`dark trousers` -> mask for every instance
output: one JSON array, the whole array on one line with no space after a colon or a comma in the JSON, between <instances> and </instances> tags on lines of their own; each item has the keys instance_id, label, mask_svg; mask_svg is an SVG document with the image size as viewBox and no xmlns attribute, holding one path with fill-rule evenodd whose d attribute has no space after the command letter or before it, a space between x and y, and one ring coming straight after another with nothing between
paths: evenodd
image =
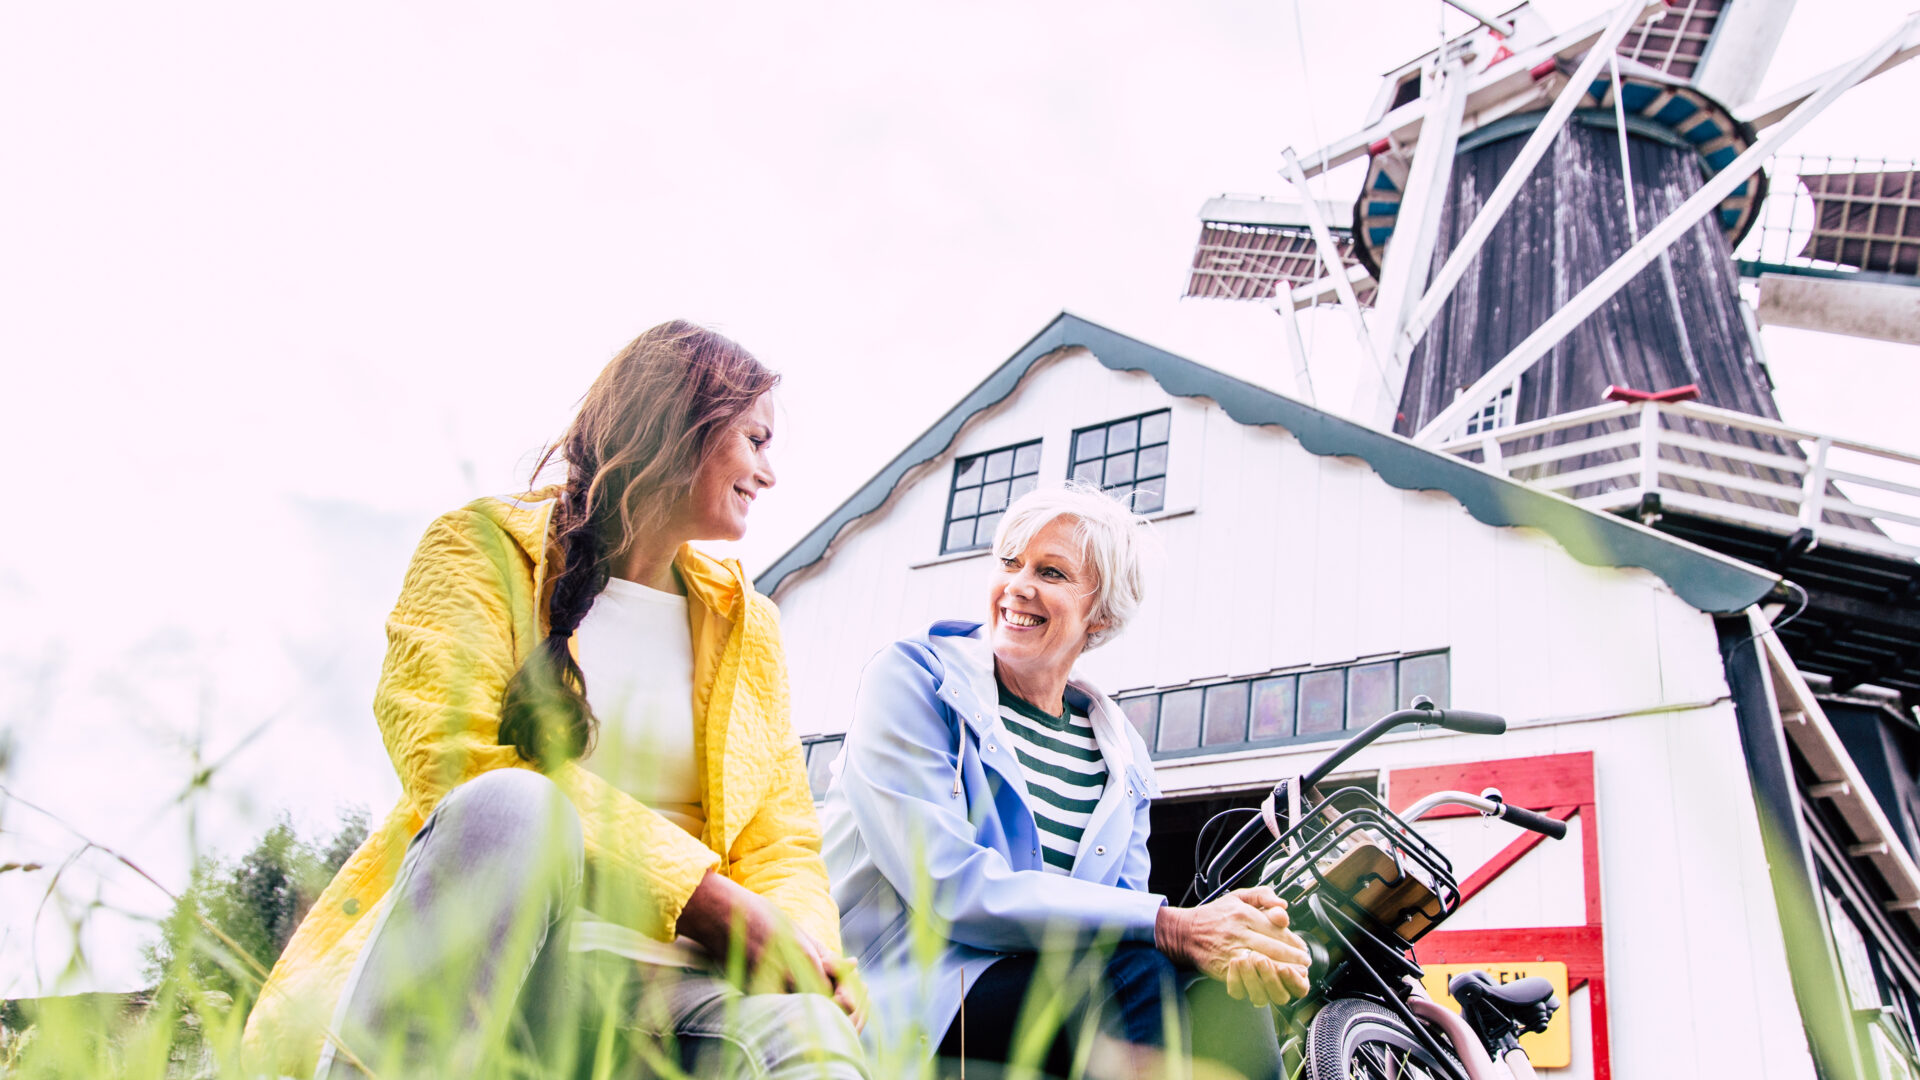
<instances>
[{"instance_id":1,"label":"dark trousers","mask_svg":"<svg viewBox=\"0 0 1920 1080\"><path fill-rule=\"evenodd\" d=\"M966 990L962 1010L943 1037L938 1053L941 1058L998 1063L1010 1062L1020 1043L1023 1023L1037 1031L1051 1032L1039 1067L1056 1077L1071 1075L1076 1047L1094 1028L1136 1045L1164 1049L1169 1043L1168 1021L1180 1025L1179 1042L1196 1056L1225 1064L1252 1080L1267 1080L1279 1074L1279 1050L1270 1012L1230 998L1218 982L1181 969L1154 946L1127 941L1115 947L1102 965L1085 954L1020 954L995 962Z\"/></svg>"}]
</instances>

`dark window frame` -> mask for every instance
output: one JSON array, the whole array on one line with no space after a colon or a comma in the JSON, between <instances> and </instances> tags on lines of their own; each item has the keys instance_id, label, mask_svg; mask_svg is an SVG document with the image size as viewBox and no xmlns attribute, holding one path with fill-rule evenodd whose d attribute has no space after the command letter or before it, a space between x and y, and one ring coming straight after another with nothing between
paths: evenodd
<instances>
[{"instance_id":1,"label":"dark window frame","mask_svg":"<svg viewBox=\"0 0 1920 1080\"><path fill-rule=\"evenodd\" d=\"M940 537L940 554L945 555L987 550L991 543L992 527L986 528L984 540L979 529L982 519L991 518L994 526L1006 506L1021 495L1037 486L1042 462L1042 438L999 447L955 459L944 506ZM989 478L991 460L1002 452L1009 455L1009 473L1003 477ZM1006 483L1005 500L992 510L981 510L980 503L991 494L989 490ZM957 544L953 535L954 526L962 522L970 523L968 544ZM1022 451L1032 450L1032 469L1020 470ZM969 493L973 500L967 512L955 514L956 508ZM980 462L980 472L967 483L969 466ZM1019 480L1032 480L1022 490Z\"/></svg>"},{"instance_id":2,"label":"dark window frame","mask_svg":"<svg viewBox=\"0 0 1920 1080\"><path fill-rule=\"evenodd\" d=\"M1150 758L1159 760L1339 741L1378 717L1353 715L1355 697L1352 691L1355 671L1391 664L1395 707L1406 708L1414 692L1437 691L1436 705L1449 707L1451 694L1451 649L1439 649L1355 661L1347 664L1278 669L1252 676L1154 688L1120 695L1115 699L1147 743ZM1304 676L1338 684L1341 727L1300 734L1299 721L1307 700L1300 687ZM1171 695L1193 695L1201 703L1192 723L1193 744L1164 749L1160 746L1164 699ZM1271 686L1267 693L1286 697L1291 715L1283 725L1284 734L1256 738L1252 736L1256 705L1262 700L1262 686ZM1243 716L1213 719L1233 726L1245 736L1237 740L1205 741L1215 728L1206 714L1207 703L1236 698L1242 703ZM1408 686L1403 675L1410 664L1416 672L1426 675L1430 685ZM1136 715L1147 714L1144 732ZM1441 661L1437 672L1432 668L1436 657ZM1221 688L1245 686L1244 692Z\"/></svg>"},{"instance_id":3,"label":"dark window frame","mask_svg":"<svg viewBox=\"0 0 1920 1080\"><path fill-rule=\"evenodd\" d=\"M1082 466L1099 462L1100 478L1096 482L1101 489L1110 492L1124 488L1131 507L1143 515L1166 510L1168 468L1171 442L1172 407L1163 407L1075 429L1070 437L1067 473L1069 479L1079 478ZM1141 442L1142 427L1147 419L1166 416L1166 430L1163 436L1151 442ZM1158 472L1142 473L1138 469L1146 451L1160 449ZM1110 440L1117 430L1132 425L1131 441L1125 449L1111 450ZM1082 456L1083 438L1097 432L1100 436L1100 451ZM1127 462L1126 479L1111 480L1112 464L1124 458ZM1139 498L1130 498L1134 493L1141 493Z\"/></svg>"}]
</instances>

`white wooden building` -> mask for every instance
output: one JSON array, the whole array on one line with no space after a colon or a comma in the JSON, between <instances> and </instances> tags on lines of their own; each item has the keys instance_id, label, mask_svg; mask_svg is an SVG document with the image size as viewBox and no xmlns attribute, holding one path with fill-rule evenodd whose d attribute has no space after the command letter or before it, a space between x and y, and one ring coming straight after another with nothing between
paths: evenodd
<instances>
[{"instance_id":1,"label":"white wooden building","mask_svg":"<svg viewBox=\"0 0 1920 1080\"><path fill-rule=\"evenodd\" d=\"M1553 1075L1813 1077L1806 990L1848 957L1827 935L1821 957L1791 966L1781 910L1824 902L1806 839L1796 831L1807 782L1852 783L1849 845L1880 843L1880 874L1852 875L1877 895L1920 898L1920 878L1846 753L1816 698L1757 614L1779 583L1774 574L1299 403L1063 313L758 579L782 610L797 727L807 739L817 790L825 790L864 663L885 644L942 619L984 619L992 514L1025 487L1098 471L1153 511L1161 548L1144 610L1122 637L1086 655L1085 669L1125 704L1153 748L1165 798L1155 809L1156 887L1178 899L1192 868L1192 834L1204 815L1303 771L1354 728L1424 692L1444 704L1505 715L1513 726L1499 739L1435 732L1390 737L1354 761L1397 810L1434 788L1500 787L1509 799L1570 821L1567 840L1539 843L1507 823L1467 817L1431 825L1469 894L1459 913L1420 944L1423 963L1565 964L1570 998L1558 1044L1535 1051ZM1870 896L1859 903L1881 919L1901 917Z\"/></svg>"}]
</instances>

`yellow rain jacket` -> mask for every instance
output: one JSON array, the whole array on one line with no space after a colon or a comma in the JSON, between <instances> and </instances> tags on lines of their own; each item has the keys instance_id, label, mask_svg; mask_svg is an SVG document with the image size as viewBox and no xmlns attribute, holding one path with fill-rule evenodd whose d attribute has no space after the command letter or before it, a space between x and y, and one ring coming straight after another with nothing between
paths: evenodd
<instances>
[{"instance_id":1,"label":"yellow rain jacket","mask_svg":"<svg viewBox=\"0 0 1920 1080\"><path fill-rule=\"evenodd\" d=\"M553 564L547 542L556 488L517 499L484 498L434 521L418 547L388 625L389 645L373 709L403 789L401 801L345 864L305 917L275 966L245 1027L248 1066L282 1075L311 1075L344 982L381 912L408 843L449 789L489 769L532 767L497 739L499 705L506 683L547 632L546 583ZM687 546L675 563L688 594L694 661L695 751L707 824L697 838L572 761L549 774L579 809L596 912L658 939L671 941L681 909L709 868L764 896L829 951L840 952L838 915L819 853L820 836L800 747L790 727L786 672L774 604L753 592L736 561L718 561Z\"/></svg>"}]
</instances>

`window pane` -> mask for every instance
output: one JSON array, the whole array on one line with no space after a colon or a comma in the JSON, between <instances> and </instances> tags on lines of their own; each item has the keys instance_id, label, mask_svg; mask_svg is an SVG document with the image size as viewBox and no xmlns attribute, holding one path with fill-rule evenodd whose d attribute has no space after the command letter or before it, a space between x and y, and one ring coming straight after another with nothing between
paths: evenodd
<instances>
[{"instance_id":1,"label":"window pane","mask_svg":"<svg viewBox=\"0 0 1920 1080\"><path fill-rule=\"evenodd\" d=\"M949 552L968 549L973 546L974 522L970 517L951 523L948 528L945 550Z\"/></svg>"},{"instance_id":2,"label":"window pane","mask_svg":"<svg viewBox=\"0 0 1920 1080\"><path fill-rule=\"evenodd\" d=\"M1009 491L1009 502L1015 500L1035 489L1038 477L1034 475L1017 476L1011 483Z\"/></svg>"},{"instance_id":3,"label":"window pane","mask_svg":"<svg viewBox=\"0 0 1920 1080\"><path fill-rule=\"evenodd\" d=\"M1449 656L1445 653L1435 653L1406 659L1400 662L1400 708L1412 708L1412 699L1417 695L1426 695L1440 708L1450 707Z\"/></svg>"},{"instance_id":4,"label":"window pane","mask_svg":"<svg viewBox=\"0 0 1920 1080\"><path fill-rule=\"evenodd\" d=\"M1342 670L1307 672L1299 677L1299 704L1298 730L1301 735L1340 731L1342 727L1345 714L1344 702L1345 674Z\"/></svg>"},{"instance_id":5,"label":"window pane","mask_svg":"<svg viewBox=\"0 0 1920 1080\"><path fill-rule=\"evenodd\" d=\"M1157 716L1159 697L1150 694L1121 700L1118 704L1149 747L1154 746L1154 726Z\"/></svg>"},{"instance_id":6,"label":"window pane","mask_svg":"<svg viewBox=\"0 0 1920 1080\"><path fill-rule=\"evenodd\" d=\"M992 543L996 529L1003 515L998 512L981 516L977 521L974 537L975 546L986 546Z\"/></svg>"},{"instance_id":7,"label":"window pane","mask_svg":"<svg viewBox=\"0 0 1920 1080\"><path fill-rule=\"evenodd\" d=\"M1198 745L1203 698L1203 691L1198 688L1165 693L1161 700L1159 737L1157 749L1161 751L1192 749Z\"/></svg>"},{"instance_id":8,"label":"window pane","mask_svg":"<svg viewBox=\"0 0 1920 1080\"><path fill-rule=\"evenodd\" d=\"M1103 462L1097 458L1094 460L1081 462L1075 465L1072 475L1072 479L1098 484L1102 477Z\"/></svg>"},{"instance_id":9,"label":"window pane","mask_svg":"<svg viewBox=\"0 0 1920 1080\"><path fill-rule=\"evenodd\" d=\"M807 760L808 778L813 800L817 802L824 799L831 777L830 769L844 747L842 737L815 742L808 747Z\"/></svg>"},{"instance_id":10,"label":"window pane","mask_svg":"<svg viewBox=\"0 0 1920 1080\"><path fill-rule=\"evenodd\" d=\"M1010 482L1002 480L984 485L979 491L981 492L979 506L980 512L990 512L1004 510L1009 500Z\"/></svg>"},{"instance_id":11,"label":"window pane","mask_svg":"<svg viewBox=\"0 0 1920 1080\"><path fill-rule=\"evenodd\" d=\"M1105 485L1110 486L1132 482L1134 475L1134 454L1127 453L1107 459L1105 469Z\"/></svg>"},{"instance_id":12,"label":"window pane","mask_svg":"<svg viewBox=\"0 0 1920 1080\"><path fill-rule=\"evenodd\" d=\"M981 488L973 487L956 492L953 497L949 515L950 519L970 516L977 513Z\"/></svg>"},{"instance_id":13,"label":"window pane","mask_svg":"<svg viewBox=\"0 0 1920 1080\"><path fill-rule=\"evenodd\" d=\"M1249 740L1289 737L1293 734L1293 728L1296 686L1294 676L1261 680L1253 684L1252 697L1252 715L1249 734Z\"/></svg>"},{"instance_id":14,"label":"window pane","mask_svg":"<svg viewBox=\"0 0 1920 1080\"><path fill-rule=\"evenodd\" d=\"M1138 420L1131 420L1111 425L1108 430L1107 454L1133 449L1136 444L1138 429Z\"/></svg>"},{"instance_id":15,"label":"window pane","mask_svg":"<svg viewBox=\"0 0 1920 1080\"><path fill-rule=\"evenodd\" d=\"M978 456L963 460L959 463L955 483L956 488L980 484L984 470L985 460L984 456Z\"/></svg>"},{"instance_id":16,"label":"window pane","mask_svg":"<svg viewBox=\"0 0 1920 1080\"><path fill-rule=\"evenodd\" d=\"M1097 428L1078 434L1074 454L1076 462L1103 456L1105 452L1105 428Z\"/></svg>"},{"instance_id":17,"label":"window pane","mask_svg":"<svg viewBox=\"0 0 1920 1080\"><path fill-rule=\"evenodd\" d=\"M1170 411L1163 411L1140 419L1140 427L1139 444L1143 446L1167 442L1170 423Z\"/></svg>"},{"instance_id":18,"label":"window pane","mask_svg":"<svg viewBox=\"0 0 1920 1080\"><path fill-rule=\"evenodd\" d=\"M1141 451L1139 455L1138 475L1142 478L1164 475L1166 471L1168 449L1164 443Z\"/></svg>"},{"instance_id":19,"label":"window pane","mask_svg":"<svg viewBox=\"0 0 1920 1080\"><path fill-rule=\"evenodd\" d=\"M1014 454L1013 450L1009 449L993 453L988 457L985 480L990 481L1005 479L1011 474Z\"/></svg>"},{"instance_id":20,"label":"window pane","mask_svg":"<svg viewBox=\"0 0 1920 1080\"><path fill-rule=\"evenodd\" d=\"M1042 444L1034 443L1017 449L1012 473L1016 476L1039 472Z\"/></svg>"},{"instance_id":21,"label":"window pane","mask_svg":"<svg viewBox=\"0 0 1920 1080\"><path fill-rule=\"evenodd\" d=\"M1205 694L1204 728L1203 743L1209 746L1243 742L1246 738L1247 724L1248 684L1243 681L1207 687Z\"/></svg>"},{"instance_id":22,"label":"window pane","mask_svg":"<svg viewBox=\"0 0 1920 1080\"><path fill-rule=\"evenodd\" d=\"M1132 510L1140 514L1152 513L1164 509L1164 501L1163 482L1156 482L1150 485L1142 485L1137 488L1138 495L1132 502Z\"/></svg>"},{"instance_id":23,"label":"window pane","mask_svg":"<svg viewBox=\"0 0 1920 1080\"><path fill-rule=\"evenodd\" d=\"M1349 669L1349 709L1347 726L1351 728L1362 727L1393 711L1395 707L1395 662L1389 661L1358 666Z\"/></svg>"}]
</instances>

